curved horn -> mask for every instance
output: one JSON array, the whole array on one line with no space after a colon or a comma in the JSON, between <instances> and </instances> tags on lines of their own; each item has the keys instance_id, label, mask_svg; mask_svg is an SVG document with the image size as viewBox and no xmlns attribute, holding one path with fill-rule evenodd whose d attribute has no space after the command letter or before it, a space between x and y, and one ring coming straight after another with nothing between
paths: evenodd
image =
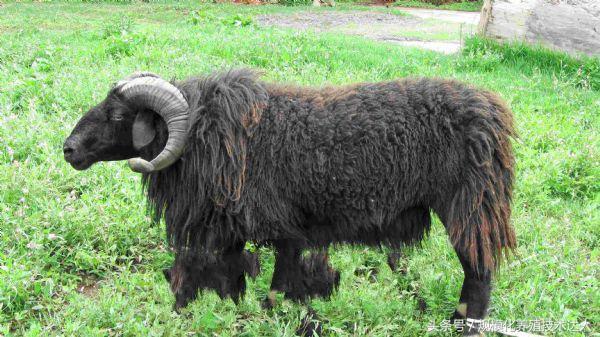
<instances>
[{"instance_id":1,"label":"curved horn","mask_svg":"<svg viewBox=\"0 0 600 337\"><path fill-rule=\"evenodd\" d=\"M132 74L124 79L116 83L115 87L119 88L123 86L132 80L137 78L144 77L150 77L159 78L161 77L156 74L151 72L143 71L137 71Z\"/></svg>"},{"instance_id":2,"label":"curved horn","mask_svg":"<svg viewBox=\"0 0 600 337\"><path fill-rule=\"evenodd\" d=\"M188 104L183 95L177 88L168 82L153 74L143 73L139 76L133 75L133 79L127 79L118 83L119 90L126 100L131 101L148 108L154 111L162 117L167 124L168 138L164 149L153 159L149 162L141 158L133 158L128 160L128 164L133 171L141 173L148 173L161 170L169 166L180 158L184 148L188 129L189 108Z\"/></svg>"}]
</instances>

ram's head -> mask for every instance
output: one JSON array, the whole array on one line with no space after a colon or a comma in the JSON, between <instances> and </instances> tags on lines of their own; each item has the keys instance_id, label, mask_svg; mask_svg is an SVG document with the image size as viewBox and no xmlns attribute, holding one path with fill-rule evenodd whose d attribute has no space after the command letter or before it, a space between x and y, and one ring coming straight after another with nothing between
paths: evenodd
<instances>
[{"instance_id":1,"label":"ram's head","mask_svg":"<svg viewBox=\"0 0 600 337\"><path fill-rule=\"evenodd\" d=\"M65 160L78 170L84 170L97 162L129 159L129 166L136 172L148 173L164 169L176 161L182 154L185 144L188 130L189 110L188 103L180 90L170 83L151 73L138 73L118 82L103 101L88 111L79 121L69 137L65 140L63 149ZM165 146L157 156L149 161L139 158L141 149L151 143L155 139L157 125L163 121L166 125L168 136Z\"/></svg>"}]
</instances>

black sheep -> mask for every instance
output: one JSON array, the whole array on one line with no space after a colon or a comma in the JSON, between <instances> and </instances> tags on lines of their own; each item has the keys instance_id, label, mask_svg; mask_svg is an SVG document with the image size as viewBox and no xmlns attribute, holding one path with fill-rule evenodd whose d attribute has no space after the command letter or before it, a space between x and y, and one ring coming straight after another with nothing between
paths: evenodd
<instances>
[{"instance_id":1,"label":"black sheep","mask_svg":"<svg viewBox=\"0 0 600 337\"><path fill-rule=\"evenodd\" d=\"M142 172L148 200L156 219L165 218L168 237L176 252L176 261L169 274L178 307L185 306L202 287L216 289L220 295L236 298L244 292L244 272L251 272L243 247L246 241L271 244L276 248L276 262L271 289L284 292L288 298L301 299L315 295L328 296L338 283L339 275L327 262L326 248L331 242L396 246L420 241L430 228L430 210L440 216L463 267L466 276L455 318L468 318L472 326L464 334L477 334L477 321L484 318L488 306L491 277L506 251L517 246L510 218L514 160L510 140L515 134L510 110L496 95L451 80L411 79L315 89L264 83L250 70L235 70L171 84L148 72L131 76L113 87L105 100L85 114L64 144L65 158L77 169L85 169L97 161L128 159L133 170ZM304 248L316 248L322 251L302 258Z\"/></svg>"}]
</instances>

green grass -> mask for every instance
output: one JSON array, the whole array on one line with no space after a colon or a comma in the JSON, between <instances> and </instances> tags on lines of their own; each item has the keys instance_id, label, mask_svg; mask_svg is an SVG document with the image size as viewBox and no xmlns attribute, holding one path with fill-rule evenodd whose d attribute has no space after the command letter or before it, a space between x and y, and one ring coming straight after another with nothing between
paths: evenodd
<instances>
[{"instance_id":1,"label":"green grass","mask_svg":"<svg viewBox=\"0 0 600 337\"><path fill-rule=\"evenodd\" d=\"M178 79L231 66L247 66L263 70L268 80L314 85L386 80L406 76L453 77L499 93L514 110L520 137L515 143L517 174L513 220L519 237L519 255L501 268L492 296L491 318L506 320L542 319L586 324L584 332L545 332L555 336L588 336L597 334L600 322L599 271L600 176L599 167L600 97L597 61L581 60L521 47L500 47L478 39L469 40L465 54L448 56L341 35L304 33L258 27L251 18L258 13L302 11L278 6L247 7L193 3L84 4L60 3L2 4L0 8L0 274L0 336L292 336L306 308L286 301L272 311L260 310L259 300L267 293L273 264L272 251L261 250L263 273L248 285L247 295L238 307L207 292L180 315L171 312L172 297L160 271L172 261L161 226L152 226L146 215L139 177L120 162L99 164L84 172L73 171L62 159L62 142L82 113L103 98L112 83L140 68ZM429 323L447 318L455 308L463 274L441 225L437 222L422 248L406 250L405 274L390 272L379 249L340 246L331 250L332 262L342 272L341 289L328 301L316 300L311 304L324 320L326 336L423 336ZM354 275L354 270L375 267L379 270L375 282L367 275ZM419 301L427 303L424 311L417 310Z\"/></svg>"},{"instance_id":2,"label":"green grass","mask_svg":"<svg viewBox=\"0 0 600 337\"><path fill-rule=\"evenodd\" d=\"M600 90L600 58L595 58L584 56L583 55L576 58L560 52L551 50L539 45L530 46L524 43L515 42L507 44L500 43L493 40L485 39L474 37L468 41L464 50L465 54L476 59L495 59L498 64L502 63L527 73L535 71L542 71L547 74L561 77L563 79L568 79L575 84L584 88L588 88Z\"/></svg>"},{"instance_id":3,"label":"green grass","mask_svg":"<svg viewBox=\"0 0 600 337\"><path fill-rule=\"evenodd\" d=\"M393 3L396 6L420 8L439 9L448 10L464 11L479 12L483 5L483 0L471 1L466 1L456 2L445 4L439 5L435 5L428 2L417 0L397 0Z\"/></svg>"}]
</instances>

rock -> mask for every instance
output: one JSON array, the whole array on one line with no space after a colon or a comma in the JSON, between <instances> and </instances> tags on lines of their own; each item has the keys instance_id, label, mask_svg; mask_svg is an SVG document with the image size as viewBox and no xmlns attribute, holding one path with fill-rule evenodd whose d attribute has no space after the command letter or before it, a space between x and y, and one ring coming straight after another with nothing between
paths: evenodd
<instances>
[{"instance_id":1,"label":"rock","mask_svg":"<svg viewBox=\"0 0 600 337\"><path fill-rule=\"evenodd\" d=\"M511 41L515 40L541 44L554 49L565 51L572 54L583 53L590 55L600 55L600 1L596 0L485 0L479 25L480 33L495 39Z\"/></svg>"}]
</instances>

